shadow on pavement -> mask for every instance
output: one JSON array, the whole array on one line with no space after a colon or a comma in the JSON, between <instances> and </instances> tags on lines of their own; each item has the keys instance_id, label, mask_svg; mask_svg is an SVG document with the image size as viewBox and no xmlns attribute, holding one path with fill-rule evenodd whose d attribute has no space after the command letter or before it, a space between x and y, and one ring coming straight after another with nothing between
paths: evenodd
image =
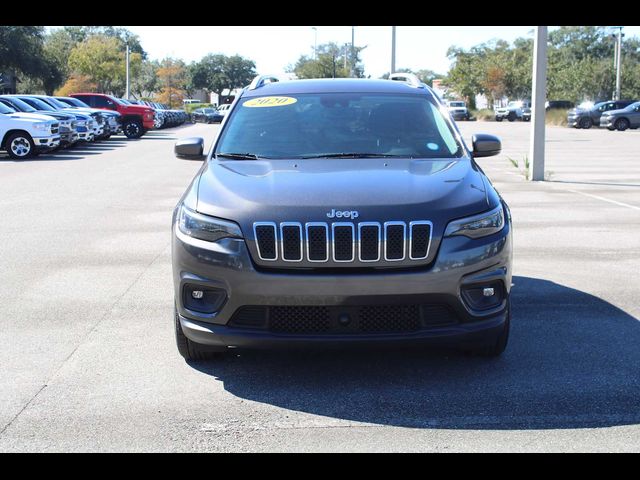
<instances>
[{"instance_id":1,"label":"shadow on pavement","mask_svg":"<svg viewBox=\"0 0 640 480\"><path fill-rule=\"evenodd\" d=\"M302 352L246 352L218 362L192 362L192 367L223 382L226 390L237 397L292 410L346 420L376 424L420 428L468 429L544 429L602 427L640 423L640 321L615 306L595 296L542 279L514 276L512 295L513 316L510 343L502 357L495 359L472 357L453 351L424 351L411 349Z\"/></svg>"}]
</instances>

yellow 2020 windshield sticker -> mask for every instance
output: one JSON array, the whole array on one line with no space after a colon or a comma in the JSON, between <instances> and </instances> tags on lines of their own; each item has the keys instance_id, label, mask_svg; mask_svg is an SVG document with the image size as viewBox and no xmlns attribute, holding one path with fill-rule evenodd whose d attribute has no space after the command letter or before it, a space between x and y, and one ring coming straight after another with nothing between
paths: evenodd
<instances>
[{"instance_id":1,"label":"yellow 2020 windshield sticker","mask_svg":"<svg viewBox=\"0 0 640 480\"><path fill-rule=\"evenodd\" d=\"M274 96L269 97L263 97L252 99L247 101L242 105L245 107L277 107L289 105L296 103L297 99L292 97Z\"/></svg>"}]
</instances>

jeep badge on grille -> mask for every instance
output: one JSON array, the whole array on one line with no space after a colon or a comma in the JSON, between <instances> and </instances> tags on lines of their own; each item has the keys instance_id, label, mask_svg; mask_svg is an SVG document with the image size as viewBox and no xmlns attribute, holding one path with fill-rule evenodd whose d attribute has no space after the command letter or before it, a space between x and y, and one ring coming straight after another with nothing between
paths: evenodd
<instances>
[{"instance_id":1,"label":"jeep badge on grille","mask_svg":"<svg viewBox=\"0 0 640 480\"><path fill-rule=\"evenodd\" d=\"M349 218L354 219L359 217L359 212L357 211L338 211L334 209L331 210L331 211L326 214L328 218Z\"/></svg>"}]
</instances>

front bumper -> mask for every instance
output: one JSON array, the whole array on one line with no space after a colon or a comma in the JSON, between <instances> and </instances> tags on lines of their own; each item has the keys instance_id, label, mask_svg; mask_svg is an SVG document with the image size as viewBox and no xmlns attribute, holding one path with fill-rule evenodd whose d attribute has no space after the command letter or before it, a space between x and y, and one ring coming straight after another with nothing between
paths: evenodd
<instances>
[{"instance_id":1,"label":"front bumper","mask_svg":"<svg viewBox=\"0 0 640 480\"><path fill-rule=\"evenodd\" d=\"M608 117L602 116L600 119L599 123L600 127L613 129L614 128L614 124L615 118L613 117Z\"/></svg>"},{"instance_id":2,"label":"front bumper","mask_svg":"<svg viewBox=\"0 0 640 480\"><path fill-rule=\"evenodd\" d=\"M464 120L468 118L469 116L468 112L460 111L453 111L455 112L451 112L451 116L452 116L454 120Z\"/></svg>"},{"instance_id":3,"label":"front bumper","mask_svg":"<svg viewBox=\"0 0 640 480\"><path fill-rule=\"evenodd\" d=\"M55 133L54 135L38 137L32 137L35 145L36 149L40 151L44 150L44 151L52 149L58 147L60 144L60 135Z\"/></svg>"},{"instance_id":4,"label":"front bumper","mask_svg":"<svg viewBox=\"0 0 640 480\"><path fill-rule=\"evenodd\" d=\"M214 244L215 250L204 249L185 243L177 236L174 223L172 246L173 274L176 307L184 334L196 343L220 346L263 347L322 344L419 342L448 344L462 344L494 337L505 321L511 281L511 267L512 251L511 226L508 222L502 231L494 235L474 240L464 237L445 238L441 243L436 259L430 267L417 269L377 270L353 273L346 267L343 272L321 273L306 271L270 271L256 268L243 240L226 239ZM351 332L341 335L334 331L330 334L303 334L279 333L267 328L241 328L228 325L237 310L245 306L324 306L348 309L366 305L416 305L443 305L453 312L457 321L453 324L438 326L423 326L418 330L405 333L371 333ZM188 284L226 291L226 300L218 312L211 314L201 313L185 308L182 289ZM464 286L486 284L498 281L504 288L504 300L496 307L481 311L472 309L463 298L462 290Z\"/></svg>"}]
</instances>

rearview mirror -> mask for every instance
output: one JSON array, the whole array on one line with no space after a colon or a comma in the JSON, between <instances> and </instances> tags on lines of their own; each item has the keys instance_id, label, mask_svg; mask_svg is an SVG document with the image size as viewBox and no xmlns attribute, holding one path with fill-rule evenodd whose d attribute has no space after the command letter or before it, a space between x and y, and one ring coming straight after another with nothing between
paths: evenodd
<instances>
[{"instance_id":1,"label":"rearview mirror","mask_svg":"<svg viewBox=\"0 0 640 480\"><path fill-rule=\"evenodd\" d=\"M178 140L175 144L174 149L175 156L180 159L191 160L204 160L204 142L203 138L197 137L191 137Z\"/></svg>"},{"instance_id":2,"label":"rearview mirror","mask_svg":"<svg viewBox=\"0 0 640 480\"><path fill-rule=\"evenodd\" d=\"M476 134L472 136L473 156L476 157L484 157L495 156L501 152L501 143L498 137L486 134Z\"/></svg>"}]
</instances>

